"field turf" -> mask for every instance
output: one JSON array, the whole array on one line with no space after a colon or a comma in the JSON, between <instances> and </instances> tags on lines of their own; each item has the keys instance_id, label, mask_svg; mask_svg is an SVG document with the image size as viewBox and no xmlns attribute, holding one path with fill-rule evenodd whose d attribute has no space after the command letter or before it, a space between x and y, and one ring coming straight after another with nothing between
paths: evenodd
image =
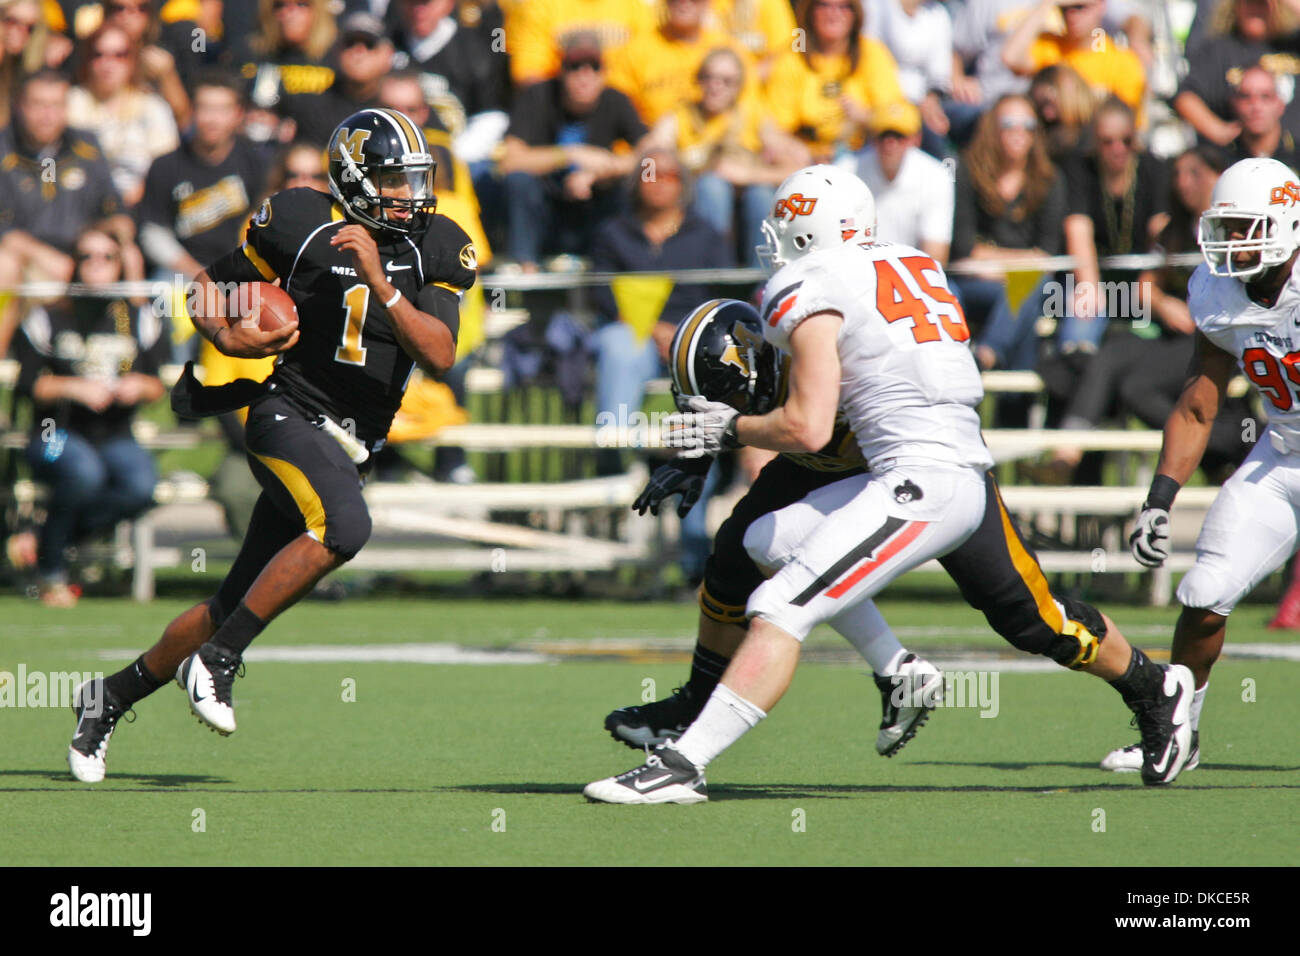
<instances>
[{"instance_id":1,"label":"field turf","mask_svg":"<svg viewBox=\"0 0 1300 956\"><path fill-rule=\"evenodd\" d=\"M556 864L1293 865L1300 856L1294 810L1300 790L1300 665L1293 660L1225 658L1215 671L1202 725L1203 766L1162 791L1143 788L1137 775L1104 774L1096 763L1110 748L1136 740L1118 696L1097 679L1063 672L999 672L996 717L983 718L978 707L942 709L898 757L886 761L873 752L880 697L829 630L815 633L791 691L765 723L709 767L710 802L699 806L619 807L585 803L582 785L639 763L638 755L604 735L601 719L613 707L639 702L649 680L660 697L685 678L696 610L688 604L409 598L302 604L275 623L255 644L246 676L235 684L239 732L225 740L198 725L173 684L138 705L135 724L120 724L109 751L108 779L90 787L71 780L64 760L73 722L69 711L52 707L0 707L0 865L437 865ZM0 672L114 671L145 647L185 602L85 600L72 612L47 611L28 599L0 598ZM1005 647L974 613L956 601L885 600L880 605L906 644L956 670L984 669ZM1110 608L1140 646L1165 654L1176 612L1172 609ZM498 663L415 663L356 659L362 651L417 652L434 659L460 649L514 649ZM1233 615L1229 644L1300 643L1263 629L1269 608L1253 604ZM295 649L309 660L280 660Z\"/></svg>"}]
</instances>

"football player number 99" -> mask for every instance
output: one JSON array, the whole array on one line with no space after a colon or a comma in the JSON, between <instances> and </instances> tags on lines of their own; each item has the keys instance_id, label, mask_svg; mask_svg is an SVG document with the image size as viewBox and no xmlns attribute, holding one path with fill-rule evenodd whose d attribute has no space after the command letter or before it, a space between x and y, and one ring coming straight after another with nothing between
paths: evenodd
<instances>
[{"instance_id":1,"label":"football player number 99","mask_svg":"<svg viewBox=\"0 0 1300 956\"><path fill-rule=\"evenodd\" d=\"M366 350L362 344L362 331L366 317L370 290L367 285L360 283L346 289L344 296L345 320L341 344L336 349L334 360L346 364L361 366L366 362Z\"/></svg>"}]
</instances>

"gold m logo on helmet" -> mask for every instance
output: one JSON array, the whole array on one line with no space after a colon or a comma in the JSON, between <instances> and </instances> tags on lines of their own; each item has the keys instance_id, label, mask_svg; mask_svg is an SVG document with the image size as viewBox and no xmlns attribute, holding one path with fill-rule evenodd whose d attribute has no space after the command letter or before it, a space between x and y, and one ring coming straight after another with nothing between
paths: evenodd
<instances>
[{"instance_id":1,"label":"gold m logo on helmet","mask_svg":"<svg viewBox=\"0 0 1300 956\"><path fill-rule=\"evenodd\" d=\"M816 198L804 198L801 193L794 193L788 197L777 201L772 217L779 220L787 218L792 221L799 216L810 215L813 211L817 202Z\"/></svg>"},{"instance_id":2,"label":"gold m logo on helmet","mask_svg":"<svg viewBox=\"0 0 1300 956\"><path fill-rule=\"evenodd\" d=\"M341 152L345 150L351 158L353 162L359 165L363 163L363 146L371 134L371 129L359 129L349 130L345 133L341 130L338 139L338 148Z\"/></svg>"},{"instance_id":3,"label":"gold m logo on helmet","mask_svg":"<svg viewBox=\"0 0 1300 956\"><path fill-rule=\"evenodd\" d=\"M1300 202L1300 185L1293 181L1287 181L1284 185L1273 187L1270 194L1270 205L1287 205L1294 206Z\"/></svg>"}]
</instances>

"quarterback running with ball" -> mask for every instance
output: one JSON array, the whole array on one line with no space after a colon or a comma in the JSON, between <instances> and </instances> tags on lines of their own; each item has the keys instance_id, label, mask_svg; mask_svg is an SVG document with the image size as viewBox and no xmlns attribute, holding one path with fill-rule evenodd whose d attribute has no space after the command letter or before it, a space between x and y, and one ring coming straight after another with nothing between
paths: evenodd
<instances>
[{"instance_id":1,"label":"quarterback running with ball","mask_svg":"<svg viewBox=\"0 0 1300 956\"><path fill-rule=\"evenodd\" d=\"M642 766L586 786L587 799L615 803L692 803L707 800L704 772L708 764L763 719L790 686L804 637L816 626L870 599L896 577L932 558L942 557L962 545L982 523L986 507L985 471L992 465L975 408L984 395L962 311L936 261L914 248L874 241L875 211L872 194L856 175L819 165L795 172L779 188L773 214L764 222L765 252L780 269L765 286L761 316L764 339L791 356L789 391L784 404L763 415L741 415L731 406L699 396L689 399L690 413L670 417L665 443L693 457L744 444L785 452L816 452L827 445L842 410L870 470L818 488L796 503L756 519L743 539L751 558L773 574L749 597L747 634L697 718L677 741L661 744ZM1175 709L1165 735L1188 737L1186 714L1192 675L1177 666L1160 675ZM1182 747L1147 747L1148 764L1187 750Z\"/></svg>"},{"instance_id":2,"label":"quarterback running with ball","mask_svg":"<svg viewBox=\"0 0 1300 956\"><path fill-rule=\"evenodd\" d=\"M1300 248L1300 176L1281 162L1263 157L1241 160L1222 174L1199 224L1198 242L1205 260L1189 281L1188 305L1197 329L1192 370L1178 403L1166 423L1158 468L1129 544L1138 562L1157 568L1168 556L1169 512L1179 489L1197 468L1229 382L1239 368L1254 383L1264 401L1270 423L1245 461L1222 487L1203 524L1196 545L1197 560L1176 591L1183 608L1175 628L1171 660L1191 669L1197 683L1191 709L1192 741L1188 769L1199 764L1199 721L1211 669L1223 646L1229 613L1250 591L1296 552L1300 515L1300 283L1295 271ZM1101 763L1104 769L1126 771L1140 764L1140 754L1131 746L1111 752Z\"/></svg>"}]
</instances>

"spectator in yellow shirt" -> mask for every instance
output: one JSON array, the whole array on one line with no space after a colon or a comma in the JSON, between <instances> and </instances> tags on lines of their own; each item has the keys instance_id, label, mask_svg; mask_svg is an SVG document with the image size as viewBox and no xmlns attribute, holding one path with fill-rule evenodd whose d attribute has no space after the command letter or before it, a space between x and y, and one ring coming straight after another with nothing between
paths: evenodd
<instances>
[{"instance_id":1,"label":"spectator in yellow shirt","mask_svg":"<svg viewBox=\"0 0 1300 956\"><path fill-rule=\"evenodd\" d=\"M712 49L703 59L695 76L700 92L694 101L682 104L661 118L639 146L643 152L656 148L676 153L695 179L693 211L712 225L720 234L739 240L740 260L749 265L759 265L754 246L759 242L761 222L771 211L776 186L800 166L806 151L761 114L760 103L742 97L747 71L739 54L729 46Z\"/></svg>"},{"instance_id":2,"label":"spectator in yellow shirt","mask_svg":"<svg viewBox=\"0 0 1300 956\"><path fill-rule=\"evenodd\" d=\"M795 36L796 25L790 0L712 0L708 22L734 38L755 58L757 77L760 81L765 81L775 60L790 49Z\"/></svg>"},{"instance_id":3,"label":"spectator in yellow shirt","mask_svg":"<svg viewBox=\"0 0 1300 956\"><path fill-rule=\"evenodd\" d=\"M886 104L904 100L895 59L883 44L862 34L864 15L861 0L799 0L795 16L799 26L794 49L777 60L768 79L766 95L774 120L784 130L795 134L809 147L814 162L827 162L840 155L861 149L873 111Z\"/></svg>"},{"instance_id":4,"label":"spectator in yellow shirt","mask_svg":"<svg viewBox=\"0 0 1300 956\"><path fill-rule=\"evenodd\" d=\"M1037 7L1018 26L1007 39L1002 55L1005 65L1020 75L1031 76L1044 67L1063 62L1080 74L1100 100L1108 94L1113 94L1132 108L1138 116L1141 126L1146 88L1146 75L1140 59L1132 50L1120 47L1101 27L1106 0L1041 0ZM1064 33L1047 32L1058 8L1064 23Z\"/></svg>"},{"instance_id":5,"label":"spectator in yellow shirt","mask_svg":"<svg viewBox=\"0 0 1300 956\"><path fill-rule=\"evenodd\" d=\"M655 28L654 8L649 0L526 0L506 7L506 50L510 57L511 78L517 88L555 77L560 73L561 56L566 40L578 33L594 33L599 38L602 50L608 55L630 40L637 33Z\"/></svg>"},{"instance_id":6,"label":"spectator in yellow shirt","mask_svg":"<svg viewBox=\"0 0 1300 956\"><path fill-rule=\"evenodd\" d=\"M659 26L635 35L628 43L609 56L609 84L627 95L636 107L643 121L650 126L679 106L693 100L697 92L695 76L705 55L714 47L731 47L740 56L748 58L748 53L740 44L724 33L704 27L709 0L664 0L664 15Z\"/></svg>"}]
</instances>

